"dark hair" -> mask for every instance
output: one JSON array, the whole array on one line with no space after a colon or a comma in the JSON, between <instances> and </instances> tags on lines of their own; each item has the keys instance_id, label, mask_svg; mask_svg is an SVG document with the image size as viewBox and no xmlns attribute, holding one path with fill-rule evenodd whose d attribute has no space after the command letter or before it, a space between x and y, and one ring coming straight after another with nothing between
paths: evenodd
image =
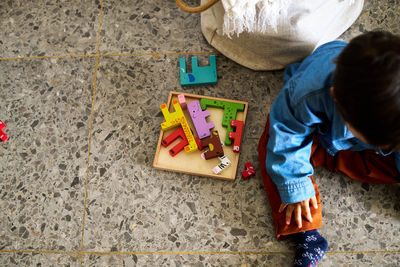
<instances>
[{"instance_id":1,"label":"dark hair","mask_svg":"<svg viewBox=\"0 0 400 267\"><path fill-rule=\"evenodd\" d=\"M387 32L378 32L376 31L363 34L351 40L341 53L336 60L337 67L335 72L334 87L334 95L338 109L345 120L367 140L369 144L375 146L393 150L400 150L400 37Z\"/></svg>"}]
</instances>

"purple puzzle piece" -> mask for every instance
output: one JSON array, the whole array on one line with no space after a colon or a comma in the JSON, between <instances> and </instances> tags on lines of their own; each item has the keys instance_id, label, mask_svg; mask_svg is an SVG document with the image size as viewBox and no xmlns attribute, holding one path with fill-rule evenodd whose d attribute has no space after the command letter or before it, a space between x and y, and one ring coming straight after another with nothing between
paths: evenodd
<instances>
[{"instance_id":1,"label":"purple puzzle piece","mask_svg":"<svg viewBox=\"0 0 400 267\"><path fill-rule=\"evenodd\" d=\"M212 122L208 122L206 121L206 117L210 116L210 112L207 110L203 111L201 108L199 101L196 100L191 102L187 104L187 108L192 119L192 121L195 127L197 134L200 139L207 137L211 135L210 130L210 129L214 128L214 123Z\"/></svg>"}]
</instances>

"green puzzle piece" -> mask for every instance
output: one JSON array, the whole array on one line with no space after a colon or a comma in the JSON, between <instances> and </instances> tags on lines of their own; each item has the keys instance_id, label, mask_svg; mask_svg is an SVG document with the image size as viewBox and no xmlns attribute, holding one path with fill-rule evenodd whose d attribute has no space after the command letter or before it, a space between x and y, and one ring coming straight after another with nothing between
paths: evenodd
<instances>
[{"instance_id":1,"label":"green puzzle piece","mask_svg":"<svg viewBox=\"0 0 400 267\"><path fill-rule=\"evenodd\" d=\"M204 98L200 100L200 105L203 111L204 110L208 107L207 106L224 109L224 111L222 121L222 126L227 127L227 130L225 140L225 144L227 145L231 145L232 143L231 139L229 139L229 133L233 131L233 130L230 124L231 120L235 120L236 119L237 111L243 111L244 109L244 104L235 103L231 102L216 100L208 99L204 99Z\"/></svg>"}]
</instances>

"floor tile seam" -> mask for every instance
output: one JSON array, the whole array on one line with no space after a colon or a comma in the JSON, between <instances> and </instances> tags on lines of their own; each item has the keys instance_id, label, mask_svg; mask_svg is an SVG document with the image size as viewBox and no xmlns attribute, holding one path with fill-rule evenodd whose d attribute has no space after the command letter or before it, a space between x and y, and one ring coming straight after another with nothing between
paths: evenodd
<instances>
[{"instance_id":1,"label":"floor tile seam","mask_svg":"<svg viewBox=\"0 0 400 267\"><path fill-rule=\"evenodd\" d=\"M125 254L129 255L133 254L140 255L247 255L279 255L292 254L295 252L289 251L110 251L85 251L81 250L71 251L63 251L41 250L0 250L0 254L13 253L24 253L47 254L55 254L72 255L70 256L79 255L120 255ZM333 255L338 254L400 254L400 250L395 250L391 251L329 251L325 253L327 254Z\"/></svg>"},{"instance_id":2,"label":"floor tile seam","mask_svg":"<svg viewBox=\"0 0 400 267\"><path fill-rule=\"evenodd\" d=\"M0 61L4 61L19 60L23 60L40 59L44 59L63 58L73 58L92 57L96 57L96 54L81 55L77 54L72 54L68 55L60 55L42 56L36 56L18 57L6 57L0 58Z\"/></svg>"},{"instance_id":3,"label":"floor tile seam","mask_svg":"<svg viewBox=\"0 0 400 267\"><path fill-rule=\"evenodd\" d=\"M172 55L190 55L213 54L219 54L219 52L217 51L194 51L190 52L159 52L137 53L126 53L104 54L97 54L79 55L75 54L67 55L62 55L42 56L20 57L8 57L0 58L0 61L23 60L41 59L64 58L74 58L97 57L115 57L138 56L152 56L155 58L159 58L160 56L167 55L165 56Z\"/></svg>"},{"instance_id":4,"label":"floor tile seam","mask_svg":"<svg viewBox=\"0 0 400 267\"><path fill-rule=\"evenodd\" d=\"M103 0L101 0L100 6L99 21L97 40L96 49L96 55L93 84L93 89L92 104L90 124L89 130L88 151L86 170L85 184L84 191L85 189L84 195L83 212L82 219L81 236L81 240L80 245L82 251L84 244L85 221L86 216L88 185L89 176L90 160L92 133L93 126L94 112L95 105L96 89L97 74L98 70L99 59L100 43L102 19L103 4ZM80 264L82 267L82 261L80 258Z\"/></svg>"}]
</instances>

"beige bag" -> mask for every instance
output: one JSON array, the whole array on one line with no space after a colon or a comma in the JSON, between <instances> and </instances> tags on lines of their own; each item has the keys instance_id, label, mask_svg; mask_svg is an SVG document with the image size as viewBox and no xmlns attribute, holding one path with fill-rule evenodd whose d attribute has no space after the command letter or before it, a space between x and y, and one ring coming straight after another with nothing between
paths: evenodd
<instances>
[{"instance_id":1,"label":"beige bag","mask_svg":"<svg viewBox=\"0 0 400 267\"><path fill-rule=\"evenodd\" d=\"M279 10L275 25L261 31L244 31L237 35L231 33L229 37L223 33L224 23L228 19L223 4L243 2L248 0L201 0L203 6L197 10L185 10L191 12L198 12L207 8L201 15L201 26L203 34L208 42L225 56L242 65L254 70L272 70L281 69L291 63L300 61L311 53L318 46L337 38L352 25L362 11L364 0L309 0L305 1L291 0L266 0L263 4L278 1L285 1L286 10ZM177 3L182 4L182 0L177 0Z\"/></svg>"}]
</instances>

